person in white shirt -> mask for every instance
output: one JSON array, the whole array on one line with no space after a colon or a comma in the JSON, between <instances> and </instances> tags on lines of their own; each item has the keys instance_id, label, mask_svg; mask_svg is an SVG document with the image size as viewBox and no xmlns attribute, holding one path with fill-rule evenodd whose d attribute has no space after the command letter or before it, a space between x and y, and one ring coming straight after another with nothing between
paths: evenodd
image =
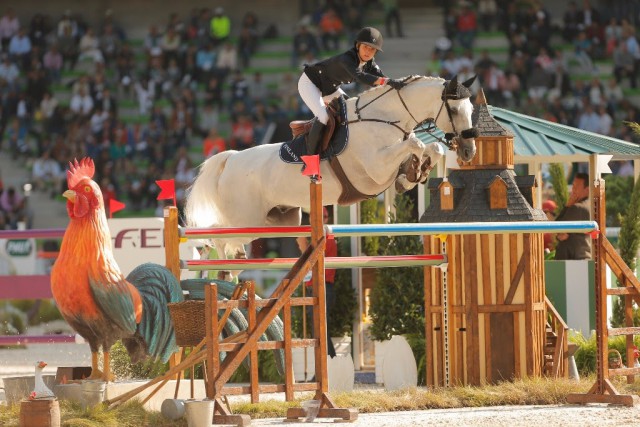
<instances>
[{"instance_id":1,"label":"person in white shirt","mask_svg":"<svg viewBox=\"0 0 640 427\"><path fill-rule=\"evenodd\" d=\"M613 121L612 117L608 113L604 105L600 105L598 108L599 122L599 133L607 136L611 136L611 132Z\"/></svg>"},{"instance_id":2,"label":"person in white shirt","mask_svg":"<svg viewBox=\"0 0 640 427\"><path fill-rule=\"evenodd\" d=\"M13 8L9 7L4 15L0 19L0 40L2 44L2 48L6 50L12 37L17 33L20 27L19 20L15 14Z\"/></svg>"},{"instance_id":3,"label":"person in white shirt","mask_svg":"<svg viewBox=\"0 0 640 427\"><path fill-rule=\"evenodd\" d=\"M61 191L64 174L58 162L51 158L51 154L49 150L46 150L34 162L32 170L32 178L35 189L45 191L50 190L52 195L57 194Z\"/></svg>"},{"instance_id":4,"label":"person in white shirt","mask_svg":"<svg viewBox=\"0 0 640 427\"><path fill-rule=\"evenodd\" d=\"M82 87L78 93L73 95L70 101L70 108L75 114L85 116L89 115L93 109L94 104L92 99L86 91Z\"/></svg>"}]
</instances>

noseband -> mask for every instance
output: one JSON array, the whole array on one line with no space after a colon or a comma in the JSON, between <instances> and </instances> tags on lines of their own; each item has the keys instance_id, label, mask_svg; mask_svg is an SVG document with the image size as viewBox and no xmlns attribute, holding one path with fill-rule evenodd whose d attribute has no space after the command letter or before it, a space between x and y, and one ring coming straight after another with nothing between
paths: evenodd
<instances>
[{"instance_id":1,"label":"noseband","mask_svg":"<svg viewBox=\"0 0 640 427\"><path fill-rule=\"evenodd\" d=\"M418 128L414 132L422 132L431 134L436 139L452 150L456 150L456 144L454 140L461 136L463 139L476 138L479 134L478 130L475 126L458 133L455 126L452 115L453 115L449 100L459 100L457 96L447 93L447 82L445 82L441 97L442 103L435 118L428 118L422 121L418 121L413 115L406 104L401 94L401 90L396 91L401 102L406 111L417 124L414 128ZM360 96L356 100L355 112L358 118L355 120L347 122L349 124L364 121L371 121L385 123L393 126L399 129L404 135L405 140L410 134L398 125L399 121L388 121L372 118L362 118L360 112L369 105L384 95L395 89L391 88L378 96L361 107L359 106ZM448 117L454 131L445 133L445 138L443 139L433 134L437 127L436 123L444 107L446 109ZM420 77L412 76L408 76L402 81L409 84L415 81Z\"/></svg>"}]
</instances>

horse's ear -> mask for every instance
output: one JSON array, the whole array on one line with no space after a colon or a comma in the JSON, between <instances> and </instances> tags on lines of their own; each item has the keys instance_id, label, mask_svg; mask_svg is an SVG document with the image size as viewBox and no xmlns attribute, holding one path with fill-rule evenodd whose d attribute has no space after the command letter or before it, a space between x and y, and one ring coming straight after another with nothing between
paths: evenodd
<instances>
[{"instance_id":1,"label":"horse's ear","mask_svg":"<svg viewBox=\"0 0 640 427\"><path fill-rule=\"evenodd\" d=\"M446 93L452 95L457 95L457 89L458 85L457 76L456 74L447 84Z\"/></svg>"},{"instance_id":2,"label":"horse's ear","mask_svg":"<svg viewBox=\"0 0 640 427\"><path fill-rule=\"evenodd\" d=\"M471 88L469 87L473 84L477 77L477 74L473 76L473 77L462 83L463 86L467 88Z\"/></svg>"}]
</instances>

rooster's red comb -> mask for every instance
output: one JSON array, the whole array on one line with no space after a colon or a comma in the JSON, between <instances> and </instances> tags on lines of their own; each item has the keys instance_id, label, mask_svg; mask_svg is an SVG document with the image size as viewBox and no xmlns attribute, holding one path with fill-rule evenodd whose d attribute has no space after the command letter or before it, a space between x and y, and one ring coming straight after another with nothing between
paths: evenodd
<instances>
[{"instance_id":1,"label":"rooster's red comb","mask_svg":"<svg viewBox=\"0 0 640 427\"><path fill-rule=\"evenodd\" d=\"M74 159L74 162L69 162L69 170L67 170L67 180L68 188L72 188L76 186L82 179L87 178L91 179L93 177L95 170L94 162L91 158L87 157L80 160L80 162L76 159Z\"/></svg>"}]
</instances>

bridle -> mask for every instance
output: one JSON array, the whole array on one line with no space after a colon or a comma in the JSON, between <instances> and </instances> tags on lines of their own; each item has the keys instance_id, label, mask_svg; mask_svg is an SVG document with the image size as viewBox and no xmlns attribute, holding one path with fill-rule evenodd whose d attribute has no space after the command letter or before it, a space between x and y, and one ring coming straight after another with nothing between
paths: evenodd
<instances>
[{"instance_id":1,"label":"bridle","mask_svg":"<svg viewBox=\"0 0 640 427\"><path fill-rule=\"evenodd\" d=\"M437 140L445 145L452 150L456 150L457 146L456 141L459 136L465 139L478 137L478 129L474 127L457 132L452 115L453 115L449 100L459 100L460 98L454 95L447 93L447 81L445 81L441 96L442 102L435 118L430 118L420 121L413 116L401 94L401 89L396 91L401 102L406 111L416 123L414 133L421 132L430 134ZM360 112L377 100L395 89L389 88L390 89L382 93L361 107L359 105L361 98L357 96L355 108L356 120L348 121L346 125L359 122L378 122L387 124L395 127L403 133L405 140L411 132L407 132L397 124L401 121L390 121L373 118L363 118ZM444 108L445 109L454 132L445 133L444 139L432 133L437 129L436 123ZM407 76L402 81L407 85L421 78L420 76Z\"/></svg>"}]
</instances>

